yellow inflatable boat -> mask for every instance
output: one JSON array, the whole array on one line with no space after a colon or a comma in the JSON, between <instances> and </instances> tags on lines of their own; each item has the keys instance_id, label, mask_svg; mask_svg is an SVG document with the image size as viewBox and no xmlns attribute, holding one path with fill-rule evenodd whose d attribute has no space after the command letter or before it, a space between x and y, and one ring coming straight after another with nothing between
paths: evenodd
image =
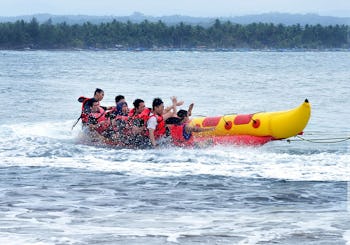
<instances>
[{"instance_id":1,"label":"yellow inflatable boat","mask_svg":"<svg viewBox=\"0 0 350 245\"><path fill-rule=\"evenodd\" d=\"M193 127L195 125L203 128L210 127L215 127L215 130L202 133L194 133L194 142L201 142L206 141L209 139L215 144L233 144L256 145L260 145L268 142L272 140L284 139L298 135L302 133L308 122L311 114L311 106L307 99L299 106L290 110L274 112L262 112L251 114L245 114L229 115L214 117L202 117L192 119L190 123Z\"/></svg>"}]
</instances>

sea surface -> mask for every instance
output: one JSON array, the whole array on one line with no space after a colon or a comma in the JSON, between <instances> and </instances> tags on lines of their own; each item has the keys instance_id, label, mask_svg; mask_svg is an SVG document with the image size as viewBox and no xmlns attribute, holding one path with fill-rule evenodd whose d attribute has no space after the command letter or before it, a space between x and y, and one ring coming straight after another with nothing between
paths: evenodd
<instances>
[{"instance_id":1,"label":"sea surface","mask_svg":"<svg viewBox=\"0 0 350 245\"><path fill-rule=\"evenodd\" d=\"M1 101L0 136L0 244L18 244L35 245L68 244L76 245L95 244L269 244L350 244L350 146L349 142L350 132L350 52L132 52L108 51L0 51L0 95ZM130 106L135 98L143 98L150 107L153 97L160 97L169 105L172 94L185 101L184 110L191 102L195 104L193 116L212 116L228 114L286 110L296 107L307 98L312 106L311 118L302 138L272 142L260 147L219 146L200 149L167 148L146 150L117 149L79 144L80 125L70 129L80 114L81 104L76 101L80 95L92 97L95 88L103 88L106 95L101 105L113 105L115 95L124 94Z\"/></svg>"}]
</instances>

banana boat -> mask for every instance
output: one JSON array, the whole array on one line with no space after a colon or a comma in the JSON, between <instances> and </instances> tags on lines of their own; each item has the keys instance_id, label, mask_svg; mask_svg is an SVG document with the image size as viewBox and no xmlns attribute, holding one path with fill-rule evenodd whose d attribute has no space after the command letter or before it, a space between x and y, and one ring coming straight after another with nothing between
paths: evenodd
<instances>
[{"instance_id":1,"label":"banana boat","mask_svg":"<svg viewBox=\"0 0 350 245\"><path fill-rule=\"evenodd\" d=\"M284 111L270 112L262 112L251 114L241 114L227 115L215 117L203 117L193 118L190 123L191 126L197 126L202 128L215 127L215 130L199 133L194 133L194 142L197 143L210 142L214 144L228 144L251 145L261 145L273 140L277 140L284 139L298 135L302 133L308 122L311 114L311 106L308 100L306 98L303 103L296 108Z\"/></svg>"}]
</instances>

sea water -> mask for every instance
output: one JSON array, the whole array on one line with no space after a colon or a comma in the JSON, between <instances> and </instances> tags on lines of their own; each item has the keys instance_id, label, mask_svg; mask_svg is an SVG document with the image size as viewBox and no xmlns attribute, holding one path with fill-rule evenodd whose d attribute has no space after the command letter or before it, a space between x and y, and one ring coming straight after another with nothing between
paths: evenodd
<instances>
[{"instance_id":1,"label":"sea water","mask_svg":"<svg viewBox=\"0 0 350 245\"><path fill-rule=\"evenodd\" d=\"M0 244L221 244L350 244L350 185L350 163L349 142L345 139L350 137L350 52L144 52L84 51L0 51L0 95L2 108L0 122ZM161 97L168 106L173 95L184 101L184 110L191 102L195 104L193 116L212 116L228 114L286 110L296 107L307 98L312 106L311 118L302 138L293 138L289 141L274 141L260 147L219 146L200 149L167 148L148 150L120 149L82 145L77 140L81 126L70 129L80 114L81 105L76 99L82 95L91 97L96 87L106 91L102 105L114 105L114 97L122 93L131 107L133 99L142 98L149 107L154 97Z\"/></svg>"}]
</instances>

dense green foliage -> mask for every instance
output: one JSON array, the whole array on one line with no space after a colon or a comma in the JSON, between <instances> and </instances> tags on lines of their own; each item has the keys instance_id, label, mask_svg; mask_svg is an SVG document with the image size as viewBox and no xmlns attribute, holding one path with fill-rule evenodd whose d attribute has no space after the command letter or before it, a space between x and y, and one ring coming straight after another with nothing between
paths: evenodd
<instances>
[{"instance_id":1,"label":"dense green foliage","mask_svg":"<svg viewBox=\"0 0 350 245\"><path fill-rule=\"evenodd\" d=\"M343 25L328 26L314 25L301 26L297 25L287 26L262 23L254 23L247 25L234 24L230 22L223 22L216 20L214 24L207 28L198 25L194 26L182 23L172 26L167 26L161 21L154 23L146 20L141 23L121 22L114 21L95 25L88 22L81 25L69 25L62 23L53 25L50 20L42 24L38 23L35 18L30 22L18 21L14 23L0 23L0 49L20 49L24 48L45 49L88 48L119 48L123 49L134 48L177 48L181 49L200 48L251 48L255 49L272 48L300 48L313 49L336 48L349 48L349 26Z\"/></svg>"}]
</instances>

